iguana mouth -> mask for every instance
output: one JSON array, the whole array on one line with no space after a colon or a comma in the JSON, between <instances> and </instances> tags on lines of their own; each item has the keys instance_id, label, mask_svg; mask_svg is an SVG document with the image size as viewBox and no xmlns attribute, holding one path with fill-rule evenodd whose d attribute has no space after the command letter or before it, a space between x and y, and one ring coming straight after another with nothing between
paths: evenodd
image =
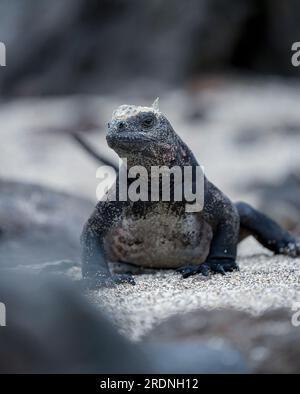
<instances>
[{"instance_id":1,"label":"iguana mouth","mask_svg":"<svg viewBox=\"0 0 300 394\"><path fill-rule=\"evenodd\" d=\"M115 150L122 149L128 149L132 152L137 149L139 150L143 150L147 149L147 144L155 141L155 138L148 135L138 133L130 132L120 134L108 134L106 137L107 142L109 147Z\"/></svg>"}]
</instances>

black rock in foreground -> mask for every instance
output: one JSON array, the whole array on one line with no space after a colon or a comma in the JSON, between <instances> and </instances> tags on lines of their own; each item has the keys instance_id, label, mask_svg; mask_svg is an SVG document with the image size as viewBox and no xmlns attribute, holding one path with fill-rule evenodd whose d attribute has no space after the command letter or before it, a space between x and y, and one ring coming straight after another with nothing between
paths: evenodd
<instances>
[{"instance_id":1,"label":"black rock in foreground","mask_svg":"<svg viewBox=\"0 0 300 394\"><path fill-rule=\"evenodd\" d=\"M70 284L56 277L49 278L20 274L10 274L1 272L0 281L0 301L5 305L7 314L6 327L1 327L0 344L0 373L143 373L160 372L170 373L233 372L247 372L244 361L238 352L231 348L225 346L221 349L213 349L209 345L193 346L170 343L163 346L151 344L143 347L131 343L120 335L102 313L87 302Z\"/></svg>"}]
</instances>

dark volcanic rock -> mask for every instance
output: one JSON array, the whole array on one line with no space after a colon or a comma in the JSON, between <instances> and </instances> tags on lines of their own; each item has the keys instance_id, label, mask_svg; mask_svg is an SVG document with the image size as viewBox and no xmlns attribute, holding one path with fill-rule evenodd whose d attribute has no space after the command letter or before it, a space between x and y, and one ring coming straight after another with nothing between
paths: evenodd
<instances>
[{"instance_id":1,"label":"dark volcanic rock","mask_svg":"<svg viewBox=\"0 0 300 394\"><path fill-rule=\"evenodd\" d=\"M86 301L82 295L69 283L56 277L36 276L12 273L2 272L0 278L0 301L6 304L7 320L1 316L0 324L6 323L6 327L1 331L0 342L0 373L144 373L160 373L243 372L248 372L242 355L231 347L225 344L221 347L216 348L208 344L181 344L175 343L136 345L123 338L101 312Z\"/></svg>"},{"instance_id":2,"label":"dark volcanic rock","mask_svg":"<svg viewBox=\"0 0 300 394\"><path fill-rule=\"evenodd\" d=\"M53 277L49 280L41 276L22 275L2 272L0 278L0 301L5 303L7 315L6 328L1 328L0 343L0 373L139 373L152 370L145 357L139 349L118 334L116 330L100 311L94 308L68 282Z\"/></svg>"},{"instance_id":3,"label":"dark volcanic rock","mask_svg":"<svg viewBox=\"0 0 300 394\"><path fill-rule=\"evenodd\" d=\"M255 317L242 312L227 309L210 311L201 310L182 315L172 317L157 327L147 336L147 340L164 341L194 341L195 344L204 341L211 344L229 343L236 348L240 350L245 357L248 364L254 372L261 373L299 373L300 371L300 328L292 325L291 320L293 312L288 310L276 310L265 313L261 316Z\"/></svg>"},{"instance_id":4,"label":"dark volcanic rock","mask_svg":"<svg viewBox=\"0 0 300 394\"><path fill-rule=\"evenodd\" d=\"M159 341L141 345L143 349L153 362L156 371L160 373L223 373L248 373L250 372L245 359L240 352L226 341L210 342L200 342L196 344L194 341L169 341L163 342Z\"/></svg>"},{"instance_id":5,"label":"dark volcanic rock","mask_svg":"<svg viewBox=\"0 0 300 394\"><path fill-rule=\"evenodd\" d=\"M86 200L40 186L29 184L0 180L0 187L0 267L14 267L18 265L36 264L59 260L72 260L79 261L80 255L80 234L84 223L93 208L92 203Z\"/></svg>"}]
</instances>

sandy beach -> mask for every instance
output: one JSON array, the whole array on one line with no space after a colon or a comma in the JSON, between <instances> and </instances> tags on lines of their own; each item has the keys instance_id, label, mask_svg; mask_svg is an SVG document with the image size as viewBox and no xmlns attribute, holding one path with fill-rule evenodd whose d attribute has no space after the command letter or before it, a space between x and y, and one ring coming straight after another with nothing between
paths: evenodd
<instances>
[{"instance_id":1,"label":"sandy beach","mask_svg":"<svg viewBox=\"0 0 300 394\"><path fill-rule=\"evenodd\" d=\"M262 249L252 238L243 242L238 260L240 272L230 273L225 276L214 275L207 278L199 275L184 279L178 274L172 271L160 271L154 274L135 275L136 286L124 284L112 289L105 289L87 294L91 301L106 311L113 320L121 332L131 339L137 341L147 334L155 327L171 316L185 313L199 309L210 310L217 310L223 308L246 312L252 315L259 316L268 311L287 307L292 316L292 308L295 303L300 301L300 259L294 259L283 256L271 256L267 251ZM250 255L244 255L252 251Z\"/></svg>"}]
</instances>

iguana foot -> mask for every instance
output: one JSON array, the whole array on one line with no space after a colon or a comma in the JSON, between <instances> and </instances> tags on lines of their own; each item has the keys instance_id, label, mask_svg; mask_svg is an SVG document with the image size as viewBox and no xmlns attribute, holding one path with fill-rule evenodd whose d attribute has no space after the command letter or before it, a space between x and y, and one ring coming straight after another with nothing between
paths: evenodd
<instances>
[{"instance_id":1,"label":"iguana foot","mask_svg":"<svg viewBox=\"0 0 300 394\"><path fill-rule=\"evenodd\" d=\"M214 274L219 273L224 275L228 272L232 272L235 270L239 270L239 268L235 261L230 259L211 259L199 265L191 266L187 266L177 269L177 272L181 273L184 278L200 273L207 277L210 272Z\"/></svg>"},{"instance_id":2,"label":"iguana foot","mask_svg":"<svg viewBox=\"0 0 300 394\"><path fill-rule=\"evenodd\" d=\"M219 273L223 275L225 275L227 271L228 272L232 272L236 270L237 270L238 272L239 268L235 260L229 259L210 259L205 262L205 264L207 264L209 268L212 273Z\"/></svg>"},{"instance_id":3,"label":"iguana foot","mask_svg":"<svg viewBox=\"0 0 300 394\"><path fill-rule=\"evenodd\" d=\"M296 241L289 242L284 246L279 249L279 253L285 255L295 258L298 257L300 257L300 240L294 240Z\"/></svg>"},{"instance_id":4,"label":"iguana foot","mask_svg":"<svg viewBox=\"0 0 300 394\"><path fill-rule=\"evenodd\" d=\"M199 265L195 265L185 266L181 267L176 270L177 272L181 273L183 278L186 278L192 275L194 275L198 273L200 273L205 276L208 276L209 274L209 267L204 263L203 263Z\"/></svg>"}]
</instances>

